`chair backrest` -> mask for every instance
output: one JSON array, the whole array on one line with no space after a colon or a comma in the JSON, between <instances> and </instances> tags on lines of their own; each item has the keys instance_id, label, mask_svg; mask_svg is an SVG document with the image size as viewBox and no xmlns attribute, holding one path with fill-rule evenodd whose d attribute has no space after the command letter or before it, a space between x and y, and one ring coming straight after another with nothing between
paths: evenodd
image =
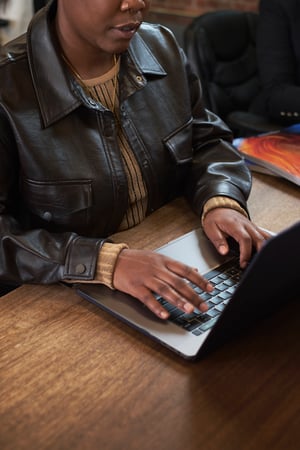
<instances>
[{"instance_id":1,"label":"chair backrest","mask_svg":"<svg viewBox=\"0 0 300 450\"><path fill-rule=\"evenodd\" d=\"M34 12L36 12L40 9L46 5L48 0L35 0L33 1L34 7Z\"/></svg>"},{"instance_id":2,"label":"chair backrest","mask_svg":"<svg viewBox=\"0 0 300 450\"><path fill-rule=\"evenodd\" d=\"M224 120L233 111L247 111L251 102L259 90L259 81L257 72L256 53L256 29L259 15L254 12L231 10L220 10L203 14L192 21L184 31L184 47L190 62L198 74L202 83L204 100L206 107L216 113Z\"/></svg>"}]
</instances>

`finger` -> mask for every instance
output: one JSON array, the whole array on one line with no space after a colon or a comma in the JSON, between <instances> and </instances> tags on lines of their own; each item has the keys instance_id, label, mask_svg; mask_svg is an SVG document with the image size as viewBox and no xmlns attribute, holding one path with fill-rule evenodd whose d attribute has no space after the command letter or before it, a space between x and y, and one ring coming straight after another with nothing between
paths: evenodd
<instances>
[{"instance_id":1,"label":"finger","mask_svg":"<svg viewBox=\"0 0 300 450\"><path fill-rule=\"evenodd\" d=\"M187 313L192 313L196 307L203 312L207 311L207 306L199 294L194 290L192 286L178 277L174 278L172 284L168 284L160 280L157 280L157 285L155 288L155 292L162 298L183 311Z\"/></svg>"},{"instance_id":2,"label":"finger","mask_svg":"<svg viewBox=\"0 0 300 450\"><path fill-rule=\"evenodd\" d=\"M272 235L267 231L260 228L258 228L257 231L257 236L255 240L255 248L259 251L265 243Z\"/></svg>"},{"instance_id":3,"label":"finger","mask_svg":"<svg viewBox=\"0 0 300 450\"><path fill-rule=\"evenodd\" d=\"M245 227L245 232L240 239L240 264L242 268L246 267L251 259L253 254L253 248L259 251L265 242L270 236L269 233L257 227L251 223Z\"/></svg>"},{"instance_id":4,"label":"finger","mask_svg":"<svg viewBox=\"0 0 300 450\"><path fill-rule=\"evenodd\" d=\"M199 274L197 270L191 267L174 260L170 260L166 258L166 265L167 271L161 272L155 280L155 284L151 286L152 290L174 305L186 312L192 312L196 307L202 311L207 311L207 306L201 297L201 293L206 292L210 292L214 289L209 281ZM197 288L198 292L194 289Z\"/></svg>"},{"instance_id":5,"label":"finger","mask_svg":"<svg viewBox=\"0 0 300 450\"><path fill-rule=\"evenodd\" d=\"M186 313L192 313L196 307L203 312L207 311L207 307L199 297L195 293L196 297L198 297L194 304L190 303L182 297L174 290L169 286L162 290L163 294L159 293L157 294L161 297L172 305ZM158 317L164 320L168 318L170 314L158 301L156 295L146 289L139 296L139 300L151 311Z\"/></svg>"},{"instance_id":6,"label":"finger","mask_svg":"<svg viewBox=\"0 0 300 450\"><path fill-rule=\"evenodd\" d=\"M181 279L187 280L195 284L199 287L205 291L210 291L214 288L207 279L199 273L197 269L172 259L168 259L166 262L166 266L170 273L170 274L174 274L180 277L178 281L181 287L186 287L186 283Z\"/></svg>"},{"instance_id":7,"label":"finger","mask_svg":"<svg viewBox=\"0 0 300 450\"><path fill-rule=\"evenodd\" d=\"M229 247L226 239L224 238L220 238L222 239L217 239L213 241L212 242L215 247L219 253L223 256L225 256L229 251Z\"/></svg>"},{"instance_id":8,"label":"finger","mask_svg":"<svg viewBox=\"0 0 300 450\"><path fill-rule=\"evenodd\" d=\"M156 297L155 296L149 289L145 288L144 289L140 291L139 296L136 298L140 301L152 312L159 318L165 320L170 316L169 312L158 302Z\"/></svg>"},{"instance_id":9,"label":"finger","mask_svg":"<svg viewBox=\"0 0 300 450\"><path fill-rule=\"evenodd\" d=\"M209 229L205 230L205 233L214 246L218 252L220 254L223 256L229 253L229 246L227 240L228 234L222 231L219 227L215 226L212 227L208 227L208 228Z\"/></svg>"},{"instance_id":10,"label":"finger","mask_svg":"<svg viewBox=\"0 0 300 450\"><path fill-rule=\"evenodd\" d=\"M158 302L157 297L161 297L172 305L176 307L186 313L192 313L195 307L195 306L187 301L176 292L172 287L165 284L163 288L158 288L153 292L157 291L157 295L152 292L146 288L139 292L138 300L139 300L152 312L161 319L166 320L171 314ZM205 312L207 308L204 304L200 304L198 308Z\"/></svg>"}]
</instances>

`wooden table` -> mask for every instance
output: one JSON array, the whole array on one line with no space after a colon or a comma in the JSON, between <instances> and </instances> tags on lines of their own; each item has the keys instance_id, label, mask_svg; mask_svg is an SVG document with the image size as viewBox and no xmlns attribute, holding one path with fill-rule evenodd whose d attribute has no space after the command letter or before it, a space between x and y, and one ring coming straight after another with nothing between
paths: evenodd
<instances>
[{"instance_id":1,"label":"wooden table","mask_svg":"<svg viewBox=\"0 0 300 450\"><path fill-rule=\"evenodd\" d=\"M287 306L285 313L293 312L286 324L280 312L230 345L224 346L204 359L196 362L187 362L83 300L66 286L23 286L0 299L0 450L7 450L78 450L183 450L295 450L300 448L300 390L299 386L300 316L299 304ZM287 182L263 175L256 175L249 203L252 217L258 224L277 232L300 219L300 189ZM197 226L198 221L181 198L152 215L136 229L114 237L140 247L153 248Z\"/></svg>"}]
</instances>

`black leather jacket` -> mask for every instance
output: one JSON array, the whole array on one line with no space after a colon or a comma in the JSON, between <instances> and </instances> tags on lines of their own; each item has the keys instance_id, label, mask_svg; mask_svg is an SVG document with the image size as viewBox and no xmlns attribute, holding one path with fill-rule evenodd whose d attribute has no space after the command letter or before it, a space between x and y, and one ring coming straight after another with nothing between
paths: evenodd
<instances>
[{"instance_id":1,"label":"black leather jacket","mask_svg":"<svg viewBox=\"0 0 300 450\"><path fill-rule=\"evenodd\" d=\"M88 280L93 278L98 251L104 238L117 231L127 207L127 182L116 137L116 127L112 113L88 98L71 77L63 62L51 24L56 13L56 1L34 17L27 34L1 49L0 74L0 281L50 283L69 278ZM185 194L196 212L200 215L204 202L214 195L225 195L237 200L244 208L251 184L249 172L230 143L232 134L219 119L204 110L198 81L190 71L184 56L170 32L158 26L144 24L133 38L128 51L121 58L120 84L121 88L120 111L122 123L140 166L147 186L149 198L148 214L165 204L176 196Z\"/></svg>"}]
</instances>

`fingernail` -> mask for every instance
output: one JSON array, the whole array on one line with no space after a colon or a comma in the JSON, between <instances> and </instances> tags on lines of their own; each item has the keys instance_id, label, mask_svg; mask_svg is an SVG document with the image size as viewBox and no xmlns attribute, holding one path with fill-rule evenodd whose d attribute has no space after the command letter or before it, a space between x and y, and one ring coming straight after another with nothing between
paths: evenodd
<instances>
[{"instance_id":1,"label":"fingernail","mask_svg":"<svg viewBox=\"0 0 300 450\"><path fill-rule=\"evenodd\" d=\"M211 292L212 291L214 290L214 286L210 283L207 283L207 287L206 285L207 290Z\"/></svg>"},{"instance_id":2,"label":"fingernail","mask_svg":"<svg viewBox=\"0 0 300 450\"><path fill-rule=\"evenodd\" d=\"M204 303L201 303L199 307L202 312L206 312L208 310L208 306L207 304L203 302Z\"/></svg>"},{"instance_id":3,"label":"fingernail","mask_svg":"<svg viewBox=\"0 0 300 450\"><path fill-rule=\"evenodd\" d=\"M222 244L219 246L219 251L221 254L225 254L227 250L226 251L226 246Z\"/></svg>"},{"instance_id":4,"label":"fingernail","mask_svg":"<svg viewBox=\"0 0 300 450\"><path fill-rule=\"evenodd\" d=\"M184 306L184 310L189 313L193 312L194 310L194 309L193 305L189 304L190 303L185 303Z\"/></svg>"},{"instance_id":5,"label":"fingernail","mask_svg":"<svg viewBox=\"0 0 300 450\"><path fill-rule=\"evenodd\" d=\"M160 317L163 319L167 319L169 315L167 311L161 311L160 313Z\"/></svg>"}]
</instances>

